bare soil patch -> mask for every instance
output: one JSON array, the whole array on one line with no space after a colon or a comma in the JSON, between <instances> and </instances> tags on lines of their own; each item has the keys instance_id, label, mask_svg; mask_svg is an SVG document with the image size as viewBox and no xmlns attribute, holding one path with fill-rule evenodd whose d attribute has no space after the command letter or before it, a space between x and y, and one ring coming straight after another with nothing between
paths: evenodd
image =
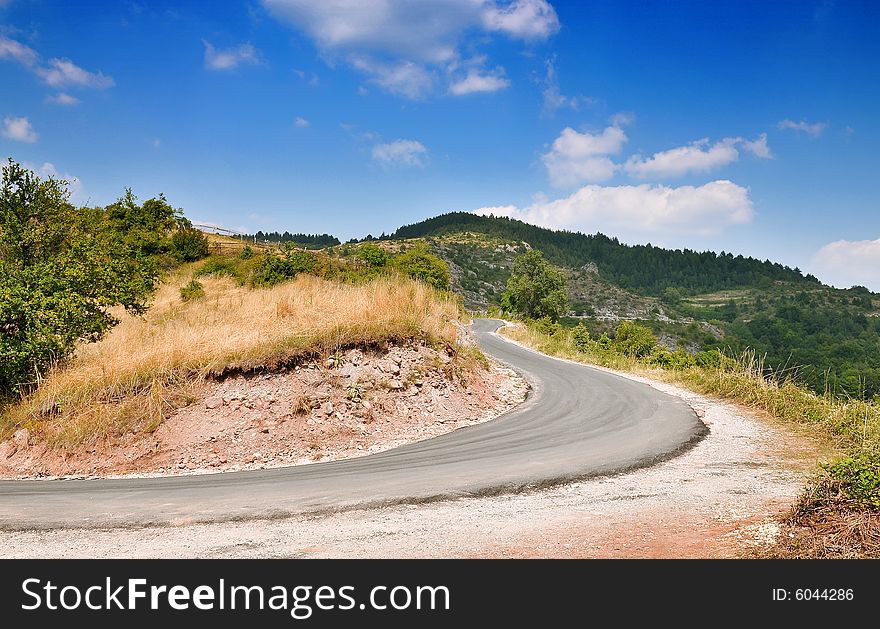
<instances>
[{"instance_id":1,"label":"bare soil patch","mask_svg":"<svg viewBox=\"0 0 880 629\"><path fill-rule=\"evenodd\" d=\"M476 364L465 365L447 351L415 344L404 347L394 346L387 351L350 350L279 373L233 377L205 383L196 402L173 413L154 433L108 438L71 450L55 449L34 440L24 429L0 445L0 476L10 478L79 476L166 475L277 467L361 456L432 437L495 417L524 400L528 385L511 370L492 363L488 369Z\"/></svg>"}]
</instances>

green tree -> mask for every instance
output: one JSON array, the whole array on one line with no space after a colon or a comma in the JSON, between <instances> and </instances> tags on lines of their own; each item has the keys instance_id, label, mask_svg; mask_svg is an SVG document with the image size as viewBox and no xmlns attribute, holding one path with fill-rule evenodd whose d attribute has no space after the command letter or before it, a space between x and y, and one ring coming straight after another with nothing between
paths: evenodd
<instances>
[{"instance_id":1,"label":"green tree","mask_svg":"<svg viewBox=\"0 0 880 629\"><path fill-rule=\"evenodd\" d=\"M109 226L101 209L78 209L69 203L66 182L49 177L43 180L11 160L3 167L0 194L0 398L29 390L52 365L70 355L78 342L98 341L117 321L107 309L120 304L130 311L141 314L145 309L145 299L152 290L158 274L153 259L139 255Z\"/></svg>"},{"instance_id":2,"label":"green tree","mask_svg":"<svg viewBox=\"0 0 880 629\"><path fill-rule=\"evenodd\" d=\"M546 317L555 322L564 314L567 303L564 273L547 262L539 250L531 250L516 257L513 262L511 275L501 299L502 307L532 319Z\"/></svg>"},{"instance_id":3,"label":"green tree","mask_svg":"<svg viewBox=\"0 0 880 629\"><path fill-rule=\"evenodd\" d=\"M656 339L650 329L644 326L639 325L631 321L624 321L619 324L615 334L615 343L622 352L631 356L640 357L644 357L651 353L657 343Z\"/></svg>"},{"instance_id":4,"label":"green tree","mask_svg":"<svg viewBox=\"0 0 880 629\"><path fill-rule=\"evenodd\" d=\"M392 266L408 276L418 279L440 290L448 290L450 285L450 275L447 262L433 254L423 245L418 245L394 257L391 262Z\"/></svg>"},{"instance_id":5,"label":"green tree","mask_svg":"<svg viewBox=\"0 0 880 629\"><path fill-rule=\"evenodd\" d=\"M208 240L204 233L192 227L177 230L171 238L171 251L177 261L182 262L193 262L208 256Z\"/></svg>"},{"instance_id":6,"label":"green tree","mask_svg":"<svg viewBox=\"0 0 880 629\"><path fill-rule=\"evenodd\" d=\"M383 248L377 245L368 243L360 246L357 253L358 257L362 260L367 263L368 266L376 268L386 266L388 259L388 254Z\"/></svg>"},{"instance_id":7,"label":"green tree","mask_svg":"<svg viewBox=\"0 0 880 629\"><path fill-rule=\"evenodd\" d=\"M572 341L576 349L580 351L585 351L589 348L590 342L590 334L588 330L581 320L576 327L572 331Z\"/></svg>"}]
</instances>

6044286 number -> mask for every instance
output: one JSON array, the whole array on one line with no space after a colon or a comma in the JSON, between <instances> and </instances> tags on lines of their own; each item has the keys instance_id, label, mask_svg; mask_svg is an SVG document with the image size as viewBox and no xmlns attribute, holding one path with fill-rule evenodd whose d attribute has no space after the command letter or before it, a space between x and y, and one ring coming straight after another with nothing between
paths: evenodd
<instances>
[{"instance_id":1,"label":"6044286 number","mask_svg":"<svg viewBox=\"0 0 880 629\"><path fill-rule=\"evenodd\" d=\"M854 597L854 592L852 588L846 589L841 588L837 589L829 588L822 589L816 588L808 588L804 589L796 589L794 598L799 601L814 600L829 600L827 601L842 600L851 601Z\"/></svg>"}]
</instances>

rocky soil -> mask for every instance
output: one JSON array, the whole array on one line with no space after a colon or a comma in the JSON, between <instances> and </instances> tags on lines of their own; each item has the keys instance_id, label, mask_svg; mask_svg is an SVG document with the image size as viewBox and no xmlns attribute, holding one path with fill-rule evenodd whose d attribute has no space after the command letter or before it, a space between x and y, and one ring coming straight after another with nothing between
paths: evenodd
<instances>
[{"instance_id":1,"label":"rocky soil","mask_svg":"<svg viewBox=\"0 0 880 629\"><path fill-rule=\"evenodd\" d=\"M527 384L510 370L493 363L488 369L422 345L392 348L384 353L351 350L280 373L252 376L237 376L206 384L201 399L173 413L154 433L105 440L71 451L55 450L33 440L25 429L0 446L0 476L10 478L74 476L159 475L212 472L303 464L361 456L435 436L498 416L526 398Z\"/></svg>"}]
</instances>

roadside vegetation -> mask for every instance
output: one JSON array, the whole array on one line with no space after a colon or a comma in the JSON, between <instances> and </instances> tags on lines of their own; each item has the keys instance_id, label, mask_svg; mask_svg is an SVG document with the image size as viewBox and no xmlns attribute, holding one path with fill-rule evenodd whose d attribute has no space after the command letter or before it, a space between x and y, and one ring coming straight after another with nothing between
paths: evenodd
<instances>
[{"instance_id":1,"label":"roadside vegetation","mask_svg":"<svg viewBox=\"0 0 880 629\"><path fill-rule=\"evenodd\" d=\"M880 403L817 393L797 382L790 374L768 372L760 357L750 350L736 356L714 350L690 354L682 350L672 351L659 344L649 328L630 322L622 322L613 334L593 338L585 326L565 327L548 319L538 319L503 328L503 333L515 340L548 354L590 364L639 373L762 410L781 421L813 428L814 434L822 437L841 455L833 462L822 465L786 521L791 537L785 534L768 554L772 556L813 557L880 556Z\"/></svg>"},{"instance_id":2,"label":"roadside vegetation","mask_svg":"<svg viewBox=\"0 0 880 629\"><path fill-rule=\"evenodd\" d=\"M57 447L76 447L99 438L155 430L174 409L196 400L204 379L231 373L273 370L351 347L376 346L415 341L455 347L460 305L449 291L448 265L423 247L381 256L365 245L346 257L302 249L290 239L273 248L241 245L233 255L209 255L209 240L161 196L141 204L130 190L107 208L76 208L69 203L64 181L43 179L11 162L4 169L0 220L0 441L25 428L29 437ZM460 361L475 364L473 352L461 352Z\"/></svg>"}]
</instances>

